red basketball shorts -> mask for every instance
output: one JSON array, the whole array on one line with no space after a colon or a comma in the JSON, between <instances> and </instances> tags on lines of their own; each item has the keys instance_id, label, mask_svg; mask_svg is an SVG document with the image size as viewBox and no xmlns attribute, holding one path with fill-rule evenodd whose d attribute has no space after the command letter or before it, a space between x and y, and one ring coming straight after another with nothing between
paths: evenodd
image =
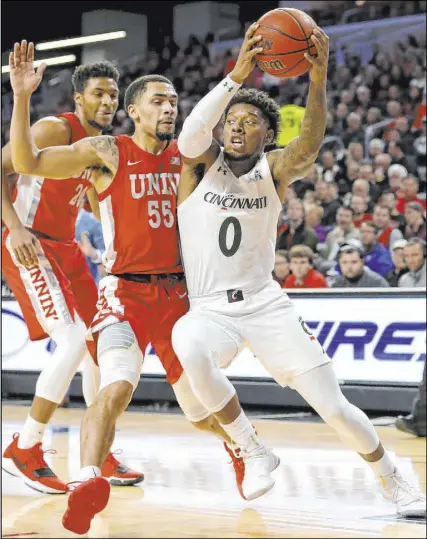
<instances>
[{"instance_id":1,"label":"red basketball shorts","mask_svg":"<svg viewBox=\"0 0 427 539\"><path fill-rule=\"evenodd\" d=\"M74 322L74 310L78 313L88 327L96 314L97 288L85 259L76 242L59 243L57 241L39 238L40 248L38 252L39 266L25 267L18 263L10 245L8 229L4 231L2 242L2 271L22 310L28 329L31 340L39 340L45 338L53 332L56 328Z\"/></svg>"},{"instance_id":2,"label":"red basketball shorts","mask_svg":"<svg viewBox=\"0 0 427 539\"><path fill-rule=\"evenodd\" d=\"M87 343L93 357L96 362L96 348L97 338L101 329L119 321L128 321L134 332L141 350L143 354L148 344L152 344L166 372L166 378L171 385L178 381L183 371L182 367L172 348L171 337L172 329L177 320L183 316L189 309L185 280L174 280L170 278L161 278L155 283L142 283L123 279L109 274L99 282L98 305L98 311L89 330Z\"/></svg>"}]
</instances>

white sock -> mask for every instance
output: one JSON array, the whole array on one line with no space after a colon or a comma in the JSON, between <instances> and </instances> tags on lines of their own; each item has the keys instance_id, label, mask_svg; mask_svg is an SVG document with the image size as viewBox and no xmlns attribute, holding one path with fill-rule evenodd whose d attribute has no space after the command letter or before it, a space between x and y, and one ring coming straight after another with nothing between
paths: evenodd
<instances>
[{"instance_id":1,"label":"white sock","mask_svg":"<svg viewBox=\"0 0 427 539\"><path fill-rule=\"evenodd\" d=\"M379 477L383 477L391 476L395 472L396 468L395 464L393 462L386 451L383 456L379 460L374 462L370 462L366 461L371 467L375 474Z\"/></svg>"},{"instance_id":2,"label":"white sock","mask_svg":"<svg viewBox=\"0 0 427 539\"><path fill-rule=\"evenodd\" d=\"M86 481L95 477L101 476L101 470L99 467L93 466L87 466L82 468L81 468L79 472L79 479L82 481Z\"/></svg>"},{"instance_id":3,"label":"white sock","mask_svg":"<svg viewBox=\"0 0 427 539\"><path fill-rule=\"evenodd\" d=\"M264 449L264 445L259 438L244 412L242 410L239 416L230 424L222 424L222 427L236 444L247 453L259 449Z\"/></svg>"},{"instance_id":4,"label":"white sock","mask_svg":"<svg viewBox=\"0 0 427 539\"><path fill-rule=\"evenodd\" d=\"M18 442L18 448L25 449L33 447L36 444L42 441L45 429L47 425L43 423L40 423L35 420L29 415L28 415L23 428L22 432L19 437Z\"/></svg>"}]
</instances>

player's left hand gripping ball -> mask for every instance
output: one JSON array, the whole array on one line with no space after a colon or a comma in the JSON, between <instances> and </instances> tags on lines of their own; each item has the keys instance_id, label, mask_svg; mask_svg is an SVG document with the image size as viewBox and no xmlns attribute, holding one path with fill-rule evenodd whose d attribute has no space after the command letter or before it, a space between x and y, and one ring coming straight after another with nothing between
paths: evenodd
<instances>
[{"instance_id":1,"label":"player's left hand gripping ball","mask_svg":"<svg viewBox=\"0 0 427 539\"><path fill-rule=\"evenodd\" d=\"M307 53L303 55L311 65L310 72L310 78L312 83L322 83L326 80L329 55L329 39L323 30L318 27L316 27L313 31L311 39L316 48L317 55L313 56Z\"/></svg>"}]
</instances>

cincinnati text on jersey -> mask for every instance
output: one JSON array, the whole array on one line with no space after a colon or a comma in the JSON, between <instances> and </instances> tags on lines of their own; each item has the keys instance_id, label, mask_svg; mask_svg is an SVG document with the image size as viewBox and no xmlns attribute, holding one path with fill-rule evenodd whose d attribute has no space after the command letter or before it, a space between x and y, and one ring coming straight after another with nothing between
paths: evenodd
<instances>
[{"instance_id":1,"label":"cincinnati text on jersey","mask_svg":"<svg viewBox=\"0 0 427 539\"><path fill-rule=\"evenodd\" d=\"M263 209L267 207L267 196L252 198L239 197L233 194L227 194L225 195L211 192L207 192L204 196L204 201L211 204L215 204L226 210L231 208L246 209Z\"/></svg>"}]
</instances>

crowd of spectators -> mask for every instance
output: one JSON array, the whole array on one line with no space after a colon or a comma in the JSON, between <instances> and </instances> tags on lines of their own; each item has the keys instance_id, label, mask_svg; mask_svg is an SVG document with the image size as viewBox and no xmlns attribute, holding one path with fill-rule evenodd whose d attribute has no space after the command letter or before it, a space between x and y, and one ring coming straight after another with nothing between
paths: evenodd
<instances>
[{"instance_id":1,"label":"crowd of spectators","mask_svg":"<svg viewBox=\"0 0 427 539\"><path fill-rule=\"evenodd\" d=\"M425 89L426 59L425 40L411 36L404 41L394 44L388 53L375 47L370 61L363 66L359 57L347 55L345 65L336 65L332 51L328 77L328 118L324 144L315 165L307 176L289 187L278 224L277 251L275 277L285 288L353 286L425 286L425 248L421 242L426 239L426 145ZM215 37L209 33L203 42L192 35L186 47L180 48L171 37L165 37L162 50L149 50L145 58L135 59L128 65L121 66L121 104L125 88L137 77L149 73L162 73L172 80L179 94L178 134L184 120L198 100L218 83L233 68L239 49L232 49L220 55L213 55L210 45ZM273 79L256 68L246 84L265 90L282 106L292 104L304 106L310 81L307 74L295 79ZM35 99L32 110L32 121L43 115L73 110L72 96L69 91L47 112L41 99ZM7 143L12 100L7 83L2 83L2 144ZM127 134L133 132L133 127L123 108L119 108L111 130L115 134ZM367 137L367 130L380 122L382 127L373 129L373 138ZM417 250L421 253L417 263L409 261ZM221 140L221 132L219 128L215 135Z\"/></svg>"}]
</instances>

